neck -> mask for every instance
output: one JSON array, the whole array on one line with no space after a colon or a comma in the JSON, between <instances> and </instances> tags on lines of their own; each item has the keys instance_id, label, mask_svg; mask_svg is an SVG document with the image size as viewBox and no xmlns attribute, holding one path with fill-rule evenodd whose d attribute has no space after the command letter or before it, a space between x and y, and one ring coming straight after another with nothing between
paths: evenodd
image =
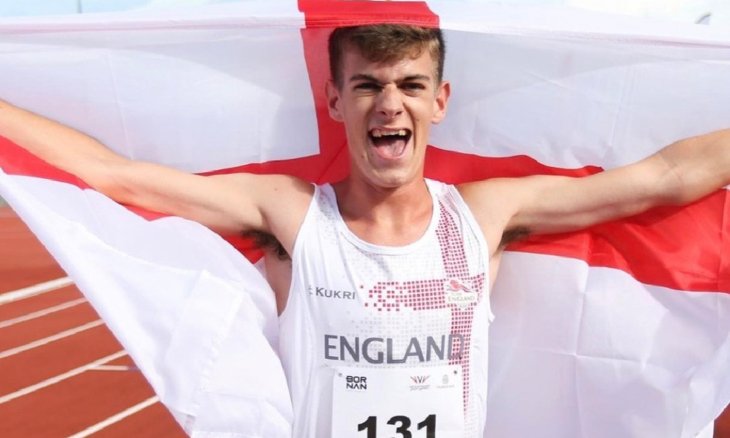
<instances>
[{"instance_id":1,"label":"neck","mask_svg":"<svg viewBox=\"0 0 730 438\"><path fill-rule=\"evenodd\" d=\"M429 225L433 207L430 194L425 182L422 178L396 188L386 188L376 187L364 182L348 178L334 186L340 212L349 229L360 238L374 244L393 246L406 245L419 239L425 232Z\"/></svg>"}]
</instances>

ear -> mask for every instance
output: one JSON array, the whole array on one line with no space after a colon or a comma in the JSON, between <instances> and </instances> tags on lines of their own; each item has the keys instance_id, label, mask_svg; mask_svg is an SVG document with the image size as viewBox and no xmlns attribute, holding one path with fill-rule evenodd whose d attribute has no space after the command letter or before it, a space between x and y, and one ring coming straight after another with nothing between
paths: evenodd
<instances>
[{"instance_id":1,"label":"ear","mask_svg":"<svg viewBox=\"0 0 730 438\"><path fill-rule=\"evenodd\" d=\"M446 115L447 106L450 95L450 83L447 81L442 81L437 90L436 95L434 102L434 112L431 121L436 124L442 121Z\"/></svg>"},{"instance_id":2,"label":"ear","mask_svg":"<svg viewBox=\"0 0 730 438\"><path fill-rule=\"evenodd\" d=\"M327 105L329 114L332 119L341 123L343 120L342 114L340 108L340 94L339 90L332 80L328 80L326 84L326 89Z\"/></svg>"}]
</instances>

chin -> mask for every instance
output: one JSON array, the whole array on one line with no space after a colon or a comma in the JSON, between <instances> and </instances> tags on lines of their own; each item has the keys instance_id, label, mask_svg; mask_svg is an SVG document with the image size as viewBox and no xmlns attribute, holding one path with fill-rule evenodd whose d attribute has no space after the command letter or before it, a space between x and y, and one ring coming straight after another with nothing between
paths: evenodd
<instances>
[{"instance_id":1,"label":"chin","mask_svg":"<svg viewBox=\"0 0 730 438\"><path fill-rule=\"evenodd\" d=\"M379 172L371 176L370 181L373 185L384 188L395 189L405 185L411 182L419 177L409 172L401 170L391 171Z\"/></svg>"}]
</instances>

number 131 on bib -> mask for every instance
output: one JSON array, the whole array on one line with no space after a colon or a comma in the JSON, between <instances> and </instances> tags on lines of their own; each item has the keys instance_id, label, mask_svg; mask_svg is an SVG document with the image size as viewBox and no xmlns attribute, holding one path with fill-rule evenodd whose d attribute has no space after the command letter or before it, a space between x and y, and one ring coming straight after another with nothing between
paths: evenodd
<instances>
[{"instance_id":1,"label":"number 131 on bib","mask_svg":"<svg viewBox=\"0 0 730 438\"><path fill-rule=\"evenodd\" d=\"M332 437L372 438L390 437L397 438L464 438L463 379L460 366L445 365L433 367L380 369L342 367L335 371L333 385Z\"/></svg>"}]
</instances>

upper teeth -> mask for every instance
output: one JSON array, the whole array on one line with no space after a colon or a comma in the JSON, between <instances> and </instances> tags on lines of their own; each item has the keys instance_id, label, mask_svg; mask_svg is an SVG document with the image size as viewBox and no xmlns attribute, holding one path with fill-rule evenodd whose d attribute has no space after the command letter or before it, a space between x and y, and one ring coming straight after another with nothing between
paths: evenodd
<instances>
[{"instance_id":1,"label":"upper teeth","mask_svg":"<svg viewBox=\"0 0 730 438\"><path fill-rule=\"evenodd\" d=\"M385 136L403 136L407 135L407 131L404 129L396 130L392 130L374 129L372 132L373 137L379 138Z\"/></svg>"}]
</instances>

